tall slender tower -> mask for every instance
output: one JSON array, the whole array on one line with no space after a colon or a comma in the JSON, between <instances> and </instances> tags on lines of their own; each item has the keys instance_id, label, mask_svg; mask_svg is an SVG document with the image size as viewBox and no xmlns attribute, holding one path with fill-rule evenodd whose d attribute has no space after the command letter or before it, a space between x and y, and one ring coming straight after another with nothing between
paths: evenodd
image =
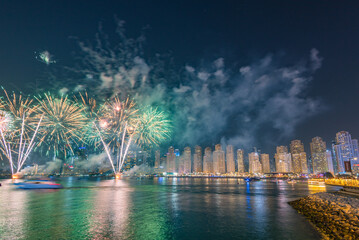
<instances>
[{"instance_id":1,"label":"tall slender tower","mask_svg":"<svg viewBox=\"0 0 359 240\"><path fill-rule=\"evenodd\" d=\"M155 153L155 167L154 165L155 169L159 169L160 167L160 150L156 150Z\"/></svg>"},{"instance_id":2,"label":"tall slender tower","mask_svg":"<svg viewBox=\"0 0 359 240\"><path fill-rule=\"evenodd\" d=\"M292 165L291 156L288 152L288 150L287 146L278 146L276 149L277 151L275 155L276 167L276 172L291 172L292 170Z\"/></svg>"},{"instance_id":3,"label":"tall slender tower","mask_svg":"<svg viewBox=\"0 0 359 240\"><path fill-rule=\"evenodd\" d=\"M270 163L269 154L261 153L263 154L260 154L261 161L263 172L264 173L269 173L271 172L270 167Z\"/></svg>"},{"instance_id":4,"label":"tall slender tower","mask_svg":"<svg viewBox=\"0 0 359 240\"><path fill-rule=\"evenodd\" d=\"M313 168L313 172L314 174L327 172L328 170L328 166L326 152L326 143L319 137L314 137L311 142L310 145L312 160Z\"/></svg>"},{"instance_id":5,"label":"tall slender tower","mask_svg":"<svg viewBox=\"0 0 359 240\"><path fill-rule=\"evenodd\" d=\"M221 144L217 144L216 146L215 144L215 150L213 153L213 164L214 172L216 173L220 173L222 174L226 172L225 167L225 154L221 147Z\"/></svg>"},{"instance_id":6,"label":"tall slender tower","mask_svg":"<svg viewBox=\"0 0 359 240\"><path fill-rule=\"evenodd\" d=\"M192 160L191 159L191 148L189 147L185 147L183 156L184 160L183 159L184 163L184 173L188 174L192 172L191 165Z\"/></svg>"},{"instance_id":7,"label":"tall slender tower","mask_svg":"<svg viewBox=\"0 0 359 240\"><path fill-rule=\"evenodd\" d=\"M237 152L237 157L238 171L239 173L243 173L245 172L244 163L244 151L242 149L238 149Z\"/></svg>"},{"instance_id":8,"label":"tall slender tower","mask_svg":"<svg viewBox=\"0 0 359 240\"><path fill-rule=\"evenodd\" d=\"M290 146L290 150L292 158L293 166L293 172L296 173L308 173L307 161L307 157L305 152L303 143L299 140L292 140Z\"/></svg>"},{"instance_id":9,"label":"tall slender tower","mask_svg":"<svg viewBox=\"0 0 359 240\"><path fill-rule=\"evenodd\" d=\"M168 150L166 162L167 162L167 172L174 172L175 170L175 157L174 148L171 146Z\"/></svg>"},{"instance_id":10,"label":"tall slender tower","mask_svg":"<svg viewBox=\"0 0 359 240\"><path fill-rule=\"evenodd\" d=\"M261 173L263 172L262 168L262 164L260 162L259 158L259 154L256 152L251 152L253 153L249 153L249 173Z\"/></svg>"},{"instance_id":11,"label":"tall slender tower","mask_svg":"<svg viewBox=\"0 0 359 240\"><path fill-rule=\"evenodd\" d=\"M215 172L213 170L213 164L212 153L212 149L209 147L205 148L205 150L203 160L203 172L207 173L211 173Z\"/></svg>"},{"instance_id":12,"label":"tall slender tower","mask_svg":"<svg viewBox=\"0 0 359 240\"><path fill-rule=\"evenodd\" d=\"M194 172L201 172L203 171L202 162L202 148L199 146L195 146L195 152L193 157L194 163Z\"/></svg>"},{"instance_id":13,"label":"tall slender tower","mask_svg":"<svg viewBox=\"0 0 359 240\"><path fill-rule=\"evenodd\" d=\"M234 153L233 147L232 145L228 145L226 148L226 157L227 169L227 173L233 173L235 172L235 168Z\"/></svg>"}]
</instances>

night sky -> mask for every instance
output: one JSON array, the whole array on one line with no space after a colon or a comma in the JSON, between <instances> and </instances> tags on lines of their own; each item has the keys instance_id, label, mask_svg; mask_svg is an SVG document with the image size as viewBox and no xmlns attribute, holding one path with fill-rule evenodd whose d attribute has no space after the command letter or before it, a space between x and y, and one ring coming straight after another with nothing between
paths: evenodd
<instances>
[{"instance_id":1,"label":"night sky","mask_svg":"<svg viewBox=\"0 0 359 240\"><path fill-rule=\"evenodd\" d=\"M169 55L175 70L182 71L190 66L201 71L220 58L224 59L226 70L231 76L223 89L236 84L241 67L255 65L267 56L272 56L276 70L303 64L309 65L311 50L316 49L321 62L315 71L303 70L307 81L305 86L297 96L306 99L315 99L319 105L312 113L293 124L294 131L283 135L276 132L286 130L281 127L273 130L273 123L256 120L253 124L261 122L261 126L246 134L255 136L255 141L250 143L245 147L256 146L267 152L273 153L273 145L281 144L288 145L290 140L295 138L304 141L306 150L309 151L309 140L315 136L321 136L328 143L335 137L335 133L342 130L349 131L355 139L359 137L359 114L357 110L359 102L359 3L355 1L181 1L135 1L0 1L0 84L8 89L27 92L31 84L44 81L44 72L53 71L58 73L63 66L76 66L78 46L77 40L91 42L97 32L100 22L111 41L115 26L115 17L125 21L126 35L131 38L139 36L144 28L145 39L143 59L149 59L158 53ZM243 133L232 129L238 129L242 118L254 115L263 103L263 99L248 107L239 104L240 111L234 106L218 114L228 114L227 125L220 131L214 131L212 137L204 134L202 146L213 144L221 140L238 146L246 142L237 138ZM35 58L36 52L48 51L54 56L56 63L48 66ZM173 86L186 85L186 81L179 80L172 82ZM182 144L196 144L185 139ZM277 87L270 91L287 91ZM55 77L61 86L62 77ZM197 119L202 119L204 115L199 114ZM221 93L229 93L227 88Z\"/></svg>"}]
</instances>

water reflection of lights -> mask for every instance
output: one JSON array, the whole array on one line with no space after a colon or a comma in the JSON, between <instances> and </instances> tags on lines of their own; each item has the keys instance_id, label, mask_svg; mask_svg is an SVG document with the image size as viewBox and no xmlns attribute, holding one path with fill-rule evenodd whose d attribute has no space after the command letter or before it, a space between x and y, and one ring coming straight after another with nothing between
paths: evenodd
<instances>
[{"instance_id":1,"label":"water reflection of lights","mask_svg":"<svg viewBox=\"0 0 359 240\"><path fill-rule=\"evenodd\" d=\"M94 201L93 216L90 221L89 231L94 239L100 239L110 233L113 238L117 239L121 239L126 232L131 204L130 195L133 190L126 181L117 180L110 180L108 181L103 181L99 183L100 188L102 186L107 188L98 191Z\"/></svg>"},{"instance_id":2,"label":"water reflection of lights","mask_svg":"<svg viewBox=\"0 0 359 240\"><path fill-rule=\"evenodd\" d=\"M7 239L25 239L25 226L26 224L25 217L27 213L26 204L28 195L26 191L17 190L12 187L13 180L2 180L2 184L0 194L0 238L2 232L6 233Z\"/></svg>"}]
</instances>

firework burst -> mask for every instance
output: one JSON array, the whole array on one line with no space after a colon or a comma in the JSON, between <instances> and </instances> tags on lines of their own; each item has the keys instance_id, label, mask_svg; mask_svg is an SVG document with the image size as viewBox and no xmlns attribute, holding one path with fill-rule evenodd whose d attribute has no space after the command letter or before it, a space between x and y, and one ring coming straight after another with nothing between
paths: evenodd
<instances>
[{"instance_id":1,"label":"firework burst","mask_svg":"<svg viewBox=\"0 0 359 240\"><path fill-rule=\"evenodd\" d=\"M169 137L171 133L171 122L168 118L168 114L162 111L157 108L149 107L145 107L141 111L137 120L136 127L136 142L140 145L158 145Z\"/></svg>"},{"instance_id":2,"label":"firework burst","mask_svg":"<svg viewBox=\"0 0 359 240\"><path fill-rule=\"evenodd\" d=\"M39 106L37 111L39 115L43 116L42 127L40 131L41 138L40 143L47 146L46 154L52 153L58 157L60 149L66 158L69 150L73 154L73 146L84 142L82 134L84 126L86 126L88 119L84 111L84 108L75 102L70 100L67 96L54 97L49 94L44 94L43 98L38 98Z\"/></svg>"},{"instance_id":3,"label":"firework burst","mask_svg":"<svg viewBox=\"0 0 359 240\"><path fill-rule=\"evenodd\" d=\"M21 96L14 93L10 94L3 88L5 96L1 103L0 121L1 149L3 153L9 161L12 173L14 174L15 168L19 172L34 147L38 143L35 139L42 120L42 115L35 123L33 120L35 108L32 104L32 99ZM15 160L17 156L17 161Z\"/></svg>"}]
</instances>

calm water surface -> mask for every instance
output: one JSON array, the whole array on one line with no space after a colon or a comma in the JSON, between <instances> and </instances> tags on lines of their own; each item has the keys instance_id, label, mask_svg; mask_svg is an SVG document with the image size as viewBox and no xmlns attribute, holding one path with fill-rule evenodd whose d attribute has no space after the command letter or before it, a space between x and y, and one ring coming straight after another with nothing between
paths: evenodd
<instances>
[{"instance_id":1,"label":"calm water surface","mask_svg":"<svg viewBox=\"0 0 359 240\"><path fill-rule=\"evenodd\" d=\"M320 236L307 220L290 207L287 202L315 192L337 190L332 188L310 186L306 183L289 184L285 182L252 182L248 184L242 180L230 179L188 179L183 178L173 179L160 178L150 179L132 179L112 180L65 178L60 181L66 188L59 190L25 190L15 189L10 180L0 180L3 185L0 189L0 239L301 239L320 239Z\"/></svg>"}]
</instances>

